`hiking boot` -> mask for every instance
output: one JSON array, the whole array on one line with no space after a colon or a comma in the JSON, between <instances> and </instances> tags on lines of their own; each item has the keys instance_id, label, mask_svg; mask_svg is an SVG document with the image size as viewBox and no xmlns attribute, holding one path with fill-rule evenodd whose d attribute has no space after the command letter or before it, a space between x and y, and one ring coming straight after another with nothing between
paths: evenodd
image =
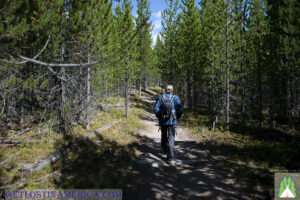
<instances>
[{"instance_id":1,"label":"hiking boot","mask_svg":"<svg viewBox=\"0 0 300 200\"><path fill-rule=\"evenodd\" d=\"M174 159L170 159L165 161L167 162L165 163L172 165L176 165L176 161Z\"/></svg>"},{"instance_id":2,"label":"hiking boot","mask_svg":"<svg viewBox=\"0 0 300 200\"><path fill-rule=\"evenodd\" d=\"M170 158L168 155L167 158L166 163L169 164L174 165L175 163L175 162L174 158Z\"/></svg>"}]
</instances>

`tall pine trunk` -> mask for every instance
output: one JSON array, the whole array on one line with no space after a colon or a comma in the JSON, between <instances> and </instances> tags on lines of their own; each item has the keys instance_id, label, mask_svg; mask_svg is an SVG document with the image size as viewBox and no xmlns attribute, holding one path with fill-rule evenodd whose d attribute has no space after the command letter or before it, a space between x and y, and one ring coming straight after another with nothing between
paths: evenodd
<instances>
[{"instance_id":1,"label":"tall pine trunk","mask_svg":"<svg viewBox=\"0 0 300 200\"><path fill-rule=\"evenodd\" d=\"M192 90L191 75L190 70L187 70L187 81L186 79L187 83L187 94L188 108L191 109L192 109Z\"/></svg>"},{"instance_id":2,"label":"tall pine trunk","mask_svg":"<svg viewBox=\"0 0 300 200\"><path fill-rule=\"evenodd\" d=\"M216 104L215 93L215 87L214 70L214 36L212 33L211 42L211 48L210 46L211 52L211 84L211 99L210 101L212 105L211 104L212 112L212 131L213 129L214 131L217 120Z\"/></svg>"},{"instance_id":3,"label":"tall pine trunk","mask_svg":"<svg viewBox=\"0 0 300 200\"><path fill-rule=\"evenodd\" d=\"M128 51L127 49L126 60L126 69L125 84L125 108L126 118L128 118L129 114L129 110L130 98L130 94L129 79L129 56Z\"/></svg>"},{"instance_id":4,"label":"tall pine trunk","mask_svg":"<svg viewBox=\"0 0 300 200\"><path fill-rule=\"evenodd\" d=\"M228 0L226 0L226 123L227 129L229 129L230 117L230 81L230 73L229 56L229 30L227 29L229 29L228 25L229 27L228 17L229 19L228 12Z\"/></svg>"},{"instance_id":5,"label":"tall pine trunk","mask_svg":"<svg viewBox=\"0 0 300 200\"><path fill-rule=\"evenodd\" d=\"M246 77L245 68L244 63L245 65L244 58L244 42L243 38L244 24L244 17L246 10L246 1L244 5L244 9L243 13L241 13L242 18L241 27L241 65L242 79L242 100L241 105L242 103L241 110L241 120L243 124L245 120L245 80L244 80Z\"/></svg>"},{"instance_id":6,"label":"tall pine trunk","mask_svg":"<svg viewBox=\"0 0 300 200\"><path fill-rule=\"evenodd\" d=\"M262 124L262 111L263 107L262 86L262 66L261 62L260 46L259 48L260 43L260 41L256 50L257 58L257 72L258 90L258 99L259 105L258 109L259 119L259 128L261 128Z\"/></svg>"},{"instance_id":7,"label":"tall pine trunk","mask_svg":"<svg viewBox=\"0 0 300 200\"><path fill-rule=\"evenodd\" d=\"M60 111L59 115L60 127L60 132L61 134L65 134L66 133L65 124L66 126L65 117L64 111L65 109L65 99L66 93L65 80L65 67L61 67L60 72L61 79L60 80ZM65 48L63 42L63 40L60 45L60 58L61 62L64 62L64 58ZM62 39L63 37L63 27L62 20L61 18L60 28L60 32ZM61 12L61 16L63 16L63 14L64 10L62 8Z\"/></svg>"},{"instance_id":8,"label":"tall pine trunk","mask_svg":"<svg viewBox=\"0 0 300 200\"><path fill-rule=\"evenodd\" d=\"M86 129L89 129L90 125L90 97L91 99L90 95L91 81L91 74L90 72L91 68L89 64L87 67L87 91L86 108ZM88 65L90 62L90 57L91 57L89 49L88 52Z\"/></svg>"},{"instance_id":9,"label":"tall pine trunk","mask_svg":"<svg viewBox=\"0 0 300 200\"><path fill-rule=\"evenodd\" d=\"M293 81L294 83L293 78L294 80L293 76L293 72L291 68L290 72L289 81L289 98L290 108L289 121L290 127L294 132L295 128L295 116L294 99L295 98L293 87ZM290 63L289 64L290 66Z\"/></svg>"},{"instance_id":10,"label":"tall pine trunk","mask_svg":"<svg viewBox=\"0 0 300 200\"><path fill-rule=\"evenodd\" d=\"M61 74L60 87L60 111L59 115L60 123L60 133L64 134L66 133L65 126L66 122L65 121L65 116L64 112L65 104L65 81L64 83L65 77L65 67L61 67L60 74ZM62 45L61 49L65 48Z\"/></svg>"},{"instance_id":11,"label":"tall pine trunk","mask_svg":"<svg viewBox=\"0 0 300 200\"><path fill-rule=\"evenodd\" d=\"M139 72L138 77L138 78L136 82L136 88L138 91L138 98L141 98L141 81L142 71L141 73L142 66Z\"/></svg>"}]
</instances>

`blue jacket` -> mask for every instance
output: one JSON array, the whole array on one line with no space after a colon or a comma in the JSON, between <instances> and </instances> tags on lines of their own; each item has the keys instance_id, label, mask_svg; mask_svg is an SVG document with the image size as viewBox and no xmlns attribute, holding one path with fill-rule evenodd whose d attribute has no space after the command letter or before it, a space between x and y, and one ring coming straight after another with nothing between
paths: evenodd
<instances>
[{"instance_id":1,"label":"blue jacket","mask_svg":"<svg viewBox=\"0 0 300 200\"><path fill-rule=\"evenodd\" d=\"M183 108L179 98L175 94L172 103L172 110L174 109L176 114L176 118L179 119L181 117L183 110ZM161 96L159 96L156 101L155 107L154 110L156 116L157 116L160 110L160 106L162 102L162 100ZM172 121L171 119L169 120L162 125L177 125L177 120ZM168 93L164 93L166 94L163 94L164 97L167 101L171 96L173 94ZM162 124L161 120L160 123L161 126Z\"/></svg>"}]
</instances>

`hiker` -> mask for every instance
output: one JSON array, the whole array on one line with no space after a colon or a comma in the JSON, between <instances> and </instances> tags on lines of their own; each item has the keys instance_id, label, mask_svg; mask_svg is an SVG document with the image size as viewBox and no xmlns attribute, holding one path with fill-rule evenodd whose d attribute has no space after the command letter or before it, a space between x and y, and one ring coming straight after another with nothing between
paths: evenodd
<instances>
[{"instance_id":1,"label":"hiker","mask_svg":"<svg viewBox=\"0 0 300 200\"><path fill-rule=\"evenodd\" d=\"M174 158L174 146L176 130L177 120L181 117L183 110L182 105L179 98L175 95L171 94L173 93L173 86L171 85L166 85L164 94L158 97L154 108L155 114L159 121L159 125L161 130L161 145L163 150L167 155L167 163L170 163Z\"/></svg>"}]
</instances>

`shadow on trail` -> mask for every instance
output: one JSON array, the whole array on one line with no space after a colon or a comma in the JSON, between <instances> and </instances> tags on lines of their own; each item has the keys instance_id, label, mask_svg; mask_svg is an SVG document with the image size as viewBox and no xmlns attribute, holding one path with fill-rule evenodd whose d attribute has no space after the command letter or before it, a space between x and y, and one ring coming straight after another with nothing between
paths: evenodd
<instances>
[{"instance_id":1,"label":"shadow on trail","mask_svg":"<svg viewBox=\"0 0 300 200\"><path fill-rule=\"evenodd\" d=\"M144 199L146 200L159 199L163 200L176 199L185 199L189 200L194 199L228 199L232 200L237 199L271 199L270 192L272 190L273 182L272 175L266 170L257 168L238 161L243 160L248 155L243 155L243 150L248 151L248 149L238 149L231 145L218 145L213 141L209 141L198 143L195 141L175 141L175 157L179 160L199 160L198 164L184 164L173 166L162 166L158 168L151 167L151 164L135 164L134 167L138 173L138 178L131 183L136 186L134 190L130 190L129 197L134 200ZM161 151L160 142L160 135L156 128L152 130L154 138L136 134L138 143L135 147L141 152L139 159L148 159L154 157L164 161L166 157ZM199 120L205 123L208 123L210 112L204 107L196 111L191 112L185 111L197 124ZM141 101L140 107L153 114L153 103ZM153 121L153 119L145 117L144 120ZM201 120L198 116L202 116ZM223 153L223 149L227 151ZM237 155L234 151L238 151Z\"/></svg>"},{"instance_id":2,"label":"shadow on trail","mask_svg":"<svg viewBox=\"0 0 300 200\"><path fill-rule=\"evenodd\" d=\"M59 178L58 177L55 181L57 188L80 189L123 189L123 198L128 200L127 191L131 185L128 184L130 179L136 179L136 172L131 168L132 164L135 160L134 152L130 146L117 144L116 142L105 139L101 135L97 135L93 140L71 137L65 138L68 142L67 146L73 145L73 149L68 156L64 158L58 163L53 166L54 170L59 168L62 174ZM59 145L60 147L65 145Z\"/></svg>"},{"instance_id":3,"label":"shadow on trail","mask_svg":"<svg viewBox=\"0 0 300 200\"><path fill-rule=\"evenodd\" d=\"M136 164L134 168L139 172L137 184L137 190L129 192L130 199L143 199L147 200L158 199L166 200L173 199L251 199L269 199L268 191L272 186L272 176L265 170L253 168L247 165L234 163L234 160L229 157L224 156L222 152L217 153L211 149L219 149L223 148L209 142L205 143L199 143L191 141L177 141L175 147L176 159L182 160L193 159L199 159L200 163L189 165L185 164L174 166L163 166L158 168L154 168L149 165ZM160 152L160 144L154 139L143 136L137 136L140 142L136 147L144 153L140 156L143 158L149 152L159 158L164 160L165 156Z\"/></svg>"}]
</instances>

